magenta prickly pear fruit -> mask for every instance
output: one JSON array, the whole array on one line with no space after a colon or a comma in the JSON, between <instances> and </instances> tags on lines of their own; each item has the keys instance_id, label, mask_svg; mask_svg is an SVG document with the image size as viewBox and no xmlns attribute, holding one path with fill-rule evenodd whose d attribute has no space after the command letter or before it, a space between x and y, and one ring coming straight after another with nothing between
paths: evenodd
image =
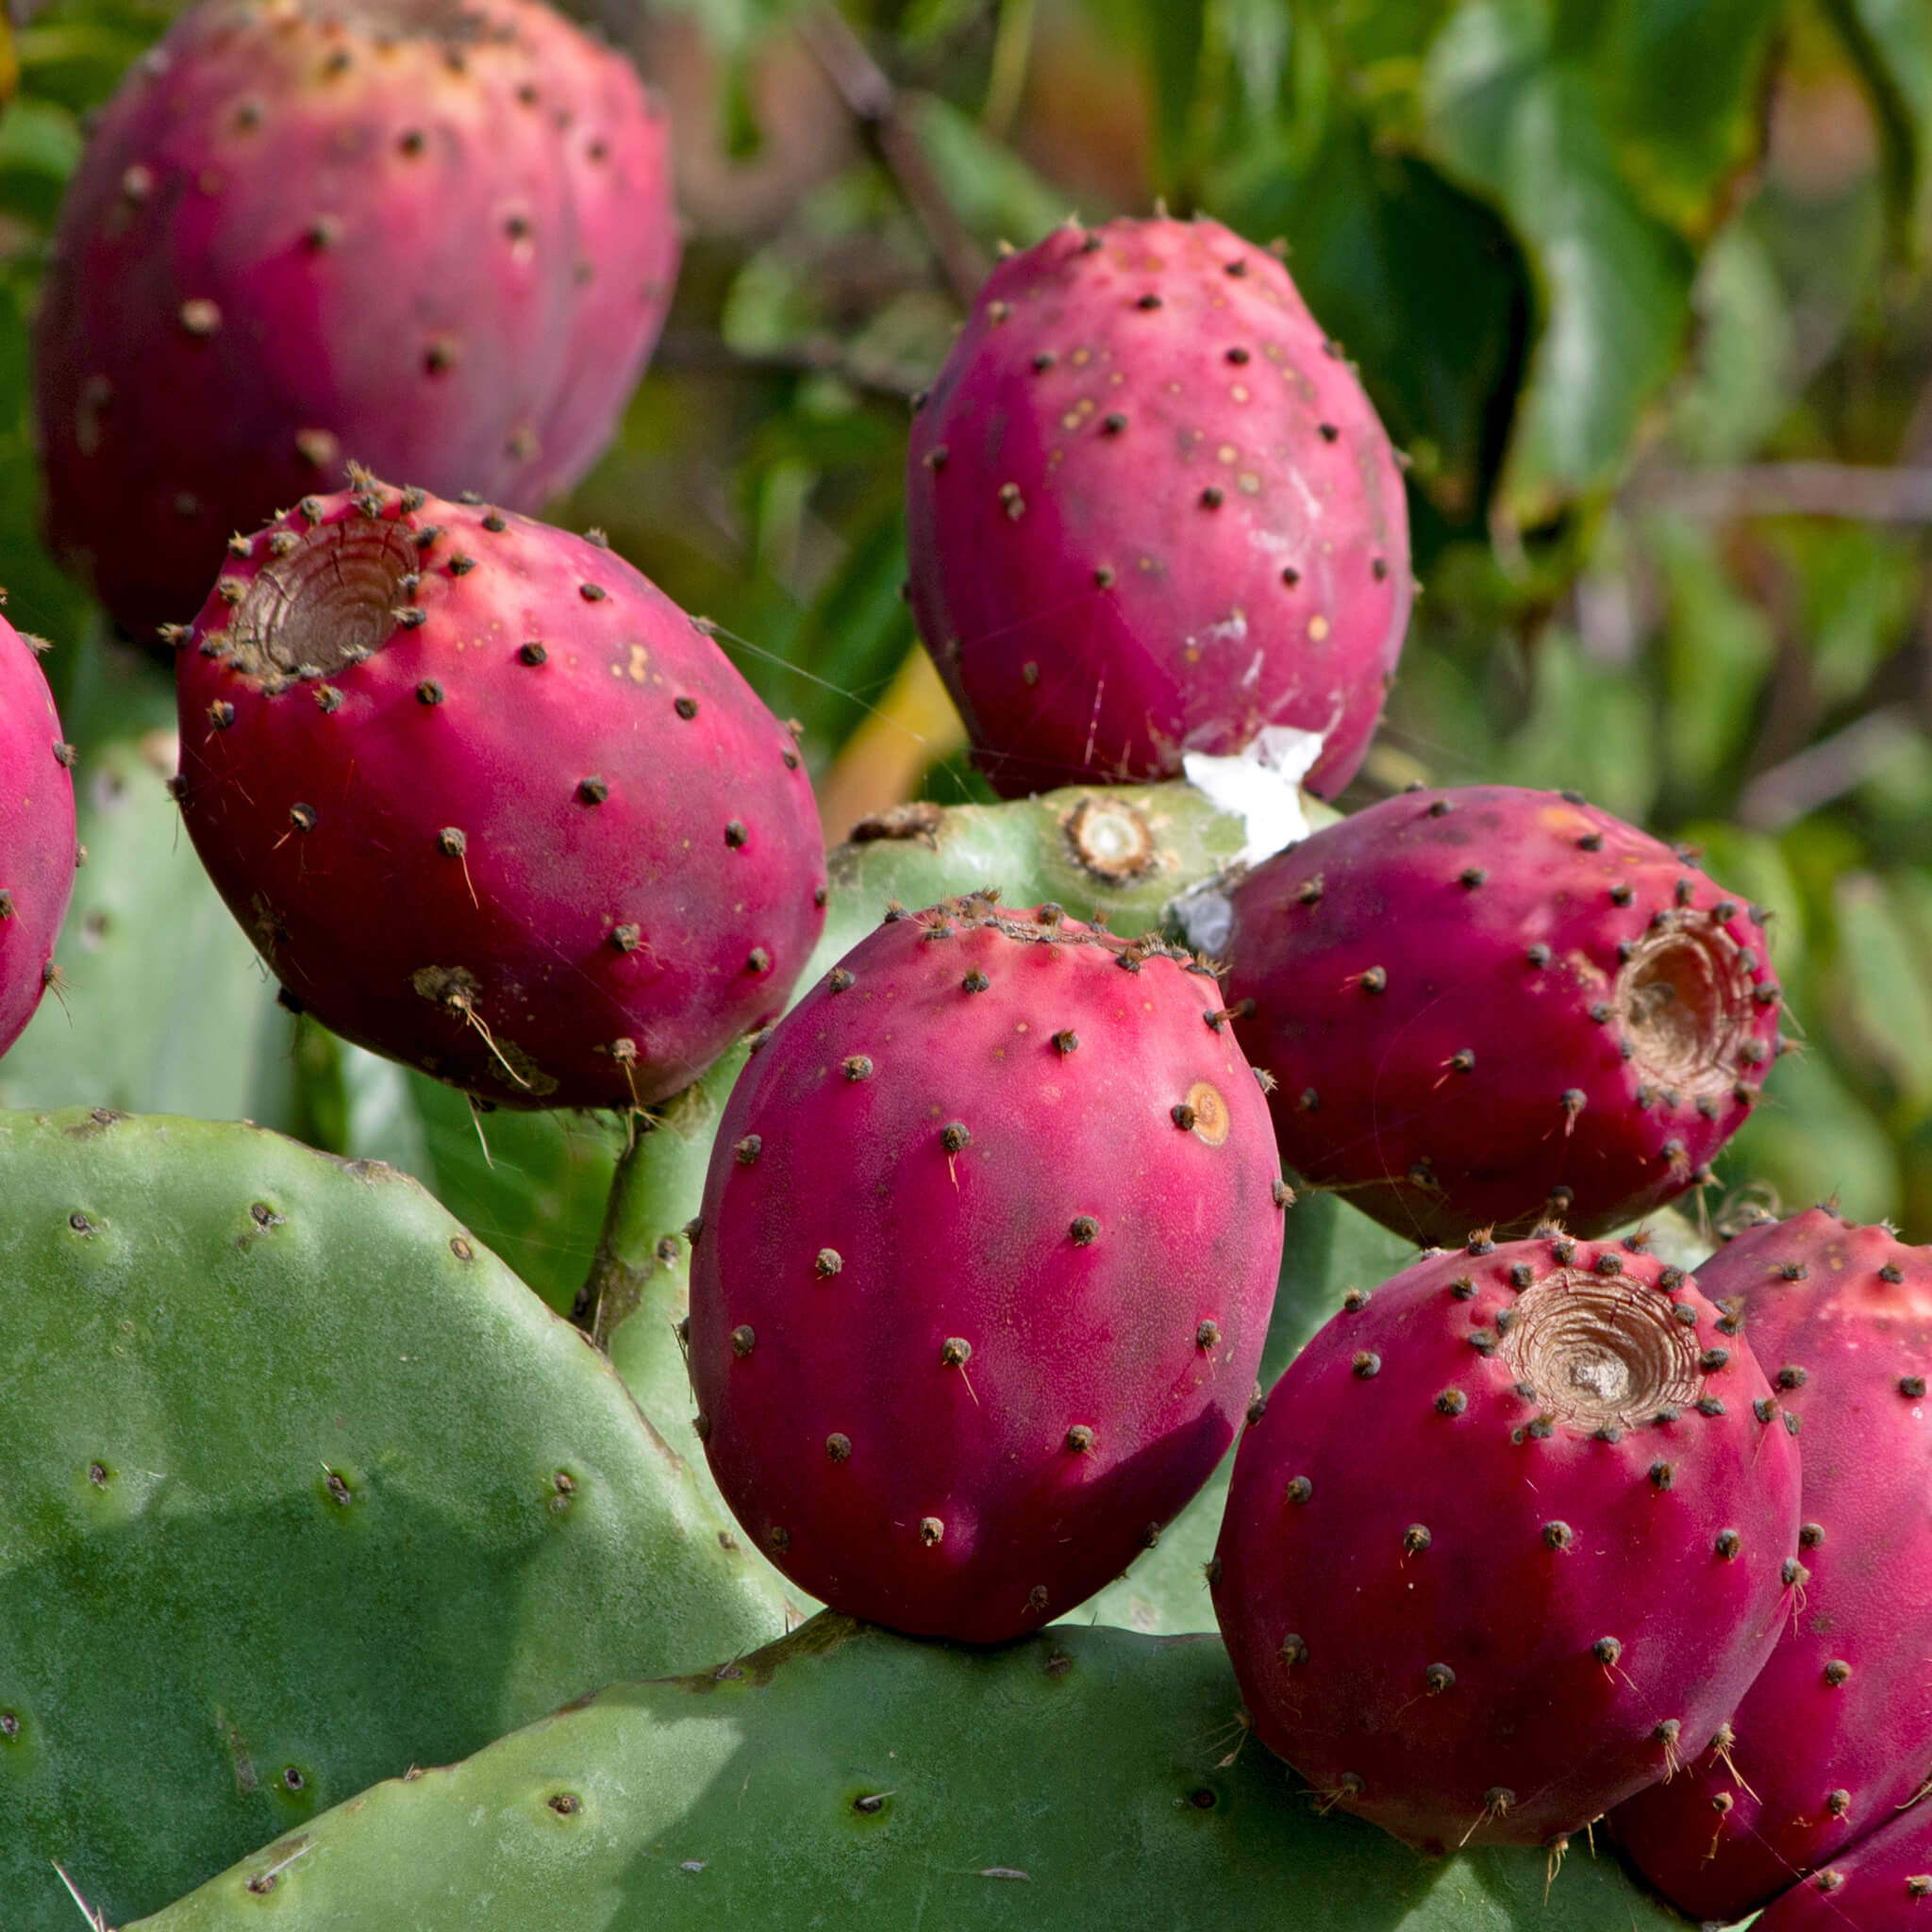
<instances>
[{"instance_id":1,"label":"magenta prickly pear fruit","mask_svg":"<svg viewBox=\"0 0 1932 1932\"><path fill-rule=\"evenodd\" d=\"M34 645L0 617L0 1055L8 1051L31 1018L46 988L58 979L52 955L74 888L76 865L75 811L72 776L75 754L64 741L53 698L37 661Z\"/></svg>"},{"instance_id":2,"label":"magenta prickly pear fruit","mask_svg":"<svg viewBox=\"0 0 1932 1932\"><path fill-rule=\"evenodd\" d=\"M1932 1249L1906 1246L1881 1226L1851 1226L1822 1208L1743 1233L1697 1271L1704 1291L1741 1315L1788 1426L1801 1429L1803 1605L1733 1716L1724 1747L1690 1761L1689 1775L1638 1795L1615 1814L1618 1834L1653 1884L1692 1917L1733 1921L1777 1894L1800 1873L1829 1864L1924 1793L1932 1770ZM1832 1924L1876 1924L1853 1904Z\"/></svg>"},{"instance_id":3,"label":"magenta prickly pear fruit","mask_svg":"<svg viewBox=\"0 0 1932 1932\"><path fill-rule=\"evenodd\" d=\"M984 896L888 921L805 996L749 1063L726 1108L709 1169L693 1259L689 1355L701 1436L721 1490L746 1529L787 1574L840 1610L915 1633L995 1642L1060 1617L1123 1571L1204 1483L1226 1450L1251 1394L1273 1301L1286 1201L1260 1091L1225 1024L1212 973L1155 939L1130 943L1042 908L1008 914Z\"/></svg>"},{"instance_id":4,"label":"magenta prickly pear fruit","mask_svg":"<svg viewBox=\"0 0 1932 1932\"><path fill-rule=\"evenodd\" d=\"M1405 1235L1454 1246L1478 1227L1520 1233L1546 1215L1588 1235L1620 1226L1684 1191L1748 1114L1767 1067L1779 1051L1780 991L1768 961L1761 912L1726 894L1690 858L1574 795L1494 786L1406 792L1331 825L1257 868L1232 893L1230 999L1245 1051L1277 1081L1271 1102L1285 1165Z\"/></svg>"},{"instance_id":5,"label":"magenta prickly pear fruit","mask_svg":"<svg viewBox=\"0 0 1932 1932\"><path fill-rule=\"evenodd\" d=\"M1557 1235L1428 1257L1368 1295L1354 1296L1282 1375L1240 1446L1220 1542L1213 1601L1257 1733L1324 1799L1431 1850L1482 1842L1561 1845L1612 1805L1706 1753L1774 1643L1798 1577L1798 1444L1775 1421L1768 1383L1736 1324L1686 1276L1632 1242L1597 1245Z\"/></svg>"},{"instance_id":6,"label":"magenta prickly pear fruit","mask_svg":"<svg viewBox=\"0 0 1932 1932\"><path fill-rule=\"evenodd\" d=\"M1922 1932L1932 1913L1932 1806L1921 1803L1901 1816L1888 1814L1882 1824L1849 1853L1784 1891L1753 1924L1752 1932Z\"/></svg>"},{"instance_id":7,"label":"magenta prickly pear fruit","mask_svg":"<svg viewBox=\"0 0 1932 1932\"><path fill-rule=\"evenodd\" d=\"M311 499L256 537L233 541L229 568L178 649L183 818L216 885L292 999L342 1036L498 1103L520 1108L645 1106L689 1085L733 1039L776 1018L822 928L826 866L810 786L792 743L702 627L608 548L519 517L363 480L355 491Z\"/></svg>"},{"instance_id":8,"label":"magenta prickly pear fruit","mask_svg":"<svg viewBox=\"0 0 1932 1932\"><path fill-rule=\"evenodd\" d=\"M197 608L231 530L250 529L305 493L341 486L348 458L452 494L469 485L509 507L532 507L579 475L607 439L662 323L678 256L665 124L626 62L536 0L202 0L135 67L94 133L64 205L36 332L37 408L46 469L48 541L128 629L142 637Z\"/></svg>"},{"instance_id":9,"label":"magenta prickly pear fruit","mask_svg":"<svg viewBox=\"0 0 1932 1932\"><path fill-rule=\"evenodd\" d=\"M1081 780L1175 777L1185 753L1235 754L1267 725L1291 725L1324 735L1307 785L1332 796L1362 762L1402 646L1412 595L1405 489L1388 439L1351 368L1310 316L1281 261L1212 221L1158 218L1061 229L994 269L913 427L908 469L911 599L923 636L971 731L986 774L1008 797Z\"/></svg>"}]
</instances>

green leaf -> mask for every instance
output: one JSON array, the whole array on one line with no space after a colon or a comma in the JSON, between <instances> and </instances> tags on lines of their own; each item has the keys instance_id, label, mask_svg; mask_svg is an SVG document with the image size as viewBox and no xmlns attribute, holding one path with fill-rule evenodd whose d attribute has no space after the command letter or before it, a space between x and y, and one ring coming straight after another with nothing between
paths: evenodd
<instances>
[{"instance_id":1,"label":"green leaf","mask_svg":"<svg viewBox=\"0 0 1932 1932\"><path fill-rule=\"evenodd\" d=\"M1663 647L1664 723L1667 768L1678 782L1699 782L1704 794L1730 795L1723 778L1742 757L1763 680L1776 651L1773 624L1761 607L1740 595L1723 564L1711 526L1654 518L1643 531L1660 570L1666 602Z\"/></svg>"},{"instance_id":2,"label":"green leaf","mask_svg":"<svg viewBox=\"0 0 1932 1932\"><path fill-rule=\"evenodd\" d=\"M1877 1120L1860 1102L1824 1053L1814 1045L1782 1058L1772 1071L1763 1100L1715 1165L1726 1188L1767 1184L1783 1212L1792 1212L1822 1200L1837 1198L1848 1219L1866 1223L1896 1216L1901 1186L1897 1155Z\"/></svg>"},{"instance_id":3,"label":"green leaf","mask_svg":"<svg viewBox=\"0 0 1932 1932\"><path fill-rule=\"evenodd\" d=\"M1915 1115L1932 1107L1932 977L1928 977L1923 942L1886 883L1870 874L1847 874L1835 882L1832 904L1840 940L1833 976L1839 994L1825 1008L1852 1053L1878 1069L1895 1094Z\"/></svg>"},{"instance_id":4,"label":"green leaf","mask_svg":"<svg viewBox=\"0 0 1932 1932\"><path fill-rule=\"evenodd\" d=\"M608 1365L415 1184L383 1168L345 1164L256 1129L74 1113L0 1116L0 1287L9 1341L0 1374L0 1884L8 1932L69 1932L74 1911L51 1867L57 1858L112 1922L153 1908L259 1841L384 1776L458 1755L598 1684L751 1646L783 1629L781 1605L720 1540L681 1460L643 1423Z\"/></svg>"},{"instance_id":5,"label":"green leaf","mask_svg":"<svg viewBox=\"0 0 1932 1932\"><path fill-rule=\"evenodd\" d=\"M1784 0L1561 0L1572 21L1595 33L1591 60L1622 172L1649 211L1689 234L1704 232L1720 189L1754 158L1761 140L1760 75Z\"/></svg>"},{"instance_id":6,"label":"green leaf","mask_svg":"<svg viewBox=\"0 0 1932 1932\"><path fill-rule=\"evenodd\" d=\"M1365 122L1337 114L1322 147L1297 166L1284 138L1251 143L1213 179L1213 205L1239 232L1291 239L1291 270L1310 310L1360 365L1362 379L1391 438L1410 455L1412 484L1441 519L1453 525L1478 525L1502 457L1507 418L1496 402L1512 394L1529 320L1531 291L1521 251L1492 210L1448 183L1427 161L1378 146Z\"/></svg>"},{"instance_id":7,"label":"green leaf","mask_svg":"<svg viewBox=\"0 0 1932 1932\"><path fill-rule=\"evenodd\" d=\"M676 1681L616 1687L460 1764L375 1788L356 1804L312 1820L143 1925L142 1932L220 1932L273 1921L286 1932L380 1924L417 1932L715 1932L720 1925L841 1925L854 1932L1105 1926L1111 1932L1226 1932L1270 1924L1317 1932L1658 1932L1684 1923L1642 1896L1607 1853L1574 1852L1555 1878L1541 1850L1471 1853L1431 1863L1370 1825L1316 1811L1296 1778L1242 1732L1237 1687L1218 1641L1060 1628L987 1652L919 1642L826 1614L761 1653Z\"/></svg>"},{"instance_id":8,"label":"green leaf","mask_svg":"<svg viewBox=\"0 0 1932 1932\"><path fill-rule=\"evenodd\" d=\"M1645 212L1617 169L1587 53L1566 54L1554 32L1550 0L1472 0L1457 11L1429 52L1422 89L1426 125L1435 151L1451 171L1499 207L1528 247L1542 298L1541 326L1514 429L1500 501L1505 515L1520 527L1547 523L1574 498L1603 491L1616 478L1643 413L1676 366L1685 336L1691 261L1684 242Z\"/></svg>"},{"instance_id":9,"label":"green leaf","mask_svg":"<svg viewBox=\"0 0 1932 1932\"><path fill-rule=\"evenodd\" d=\"M1826 10L1840 30L1875 108L1895 242L1903 252L1922 254L1931 241L1932 216L1932 16L1920 0L1826 0Z\"/></svg>"}]
</instances>

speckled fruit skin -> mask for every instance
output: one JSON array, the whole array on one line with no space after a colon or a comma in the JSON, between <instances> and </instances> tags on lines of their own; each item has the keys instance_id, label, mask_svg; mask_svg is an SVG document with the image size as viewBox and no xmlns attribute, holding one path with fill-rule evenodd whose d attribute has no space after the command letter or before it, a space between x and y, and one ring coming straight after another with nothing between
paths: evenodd
<instances>
[{"instance_id":1,"label":"speckled fruit skin","mask_svg":"<svg viewBox=\"0 0 1932 1932\"><path fill-rule=\"evenodd\" d=\"M724 1112L708 1174L692 1272L689 1359L701 1435L721 1489L748 1533L787 1574L838 1609L916 1634L996 1642L1062 1616L1124 1569L1204 1483L1226 1450L1251 1392L1273 1302L1286 1203L1260 1091L1224 1021L1214 976L1155 941L1127 944L1044 908L1007 915L981 898L889 921L806 995L750 1062Z\"/></svg>"},{"instance_id":2,"label":"speckled fruit skin","mask_svg":"<svg viewBox=\"0 0 1932 1932\"><path fill-rule=\"evenodd\" d=\"M238 551L178 652L183 819L215 883L292 998L342 1036L500 1104L523 1108L647 1105L685 1087L735 1038L776 1017L824 924L825 860L809 783L791 741L699 625L608 548L529 520L375 486L308 501Z\"/></svg>"},{"instance_id":3,"label":"speckled fruit skin","mask_svg":"<svg viewBox=\"0 0 1932 1932\"><path fill-rule=\"evenodd\" d=\"M1753 1924L1752 1932L1920 1932L1932 1915L1932 1807L1922 1803L1901 1816L1890 1816L1854 1850L1784 1892Z\"/></svg>"},{"instance_id":4,"label":"speckled fruit skin","mask_svg":"<svg viewBox=\"0 0 1932 1932\"><path fill-rule=\"evenodd\" d=\"M1245 1051L1278 1082L1271 1102L1285 1164L1403 1234L1451 1246L1480 1227L1521 1234L1545 1214L1591 1236L1624 1224L1685 1191L1745 1118L1780 1041L1780 1001L1759 918L1677 851L1574 795L1495 786L1404 792L1333 824L1261 865L1233 891L1229 992Z\"/></svg>"},{"instance_id":5,"label":"speckled fruit skin","mask_svg":"<svg viewBox=\"0 0 1932 1932\"><path fill-rule=\"evenodd\" d=\"M1628 1245L1596 1245L1559 1235L1428 1257L1333 1318L1278 1381L1239 1448L1219 1549L1213 1602L1257 1733L1324 1798L1431 1851L1477 1842L1559 1845L1611 1806L1705 1751L1774 1644L1796 1579L1799 1445L1772 1417L1768 1385L1745 1340L1684 1274Z\"/></svg>"},{"instance_id":6,"label":"speckled fruit skin","mask_svg":"<svg viewBox=\"0 0 1932 1932\"><path fill-rule=\"evenodd\" d=\"M64 204L36 332L37 414L47 475L47 538L127 630L143 639L198 608L230 531L251 529L308 491L342 486L347 458L449 494L473 487L509 507L532 508L582 474L608 436L663 322L680 249L671 198L667 125L627 63L537 0L203 0L135 66L93 134Z\"/></svg>"},{"instance_id":7,"label":"speckled fruit skin","mask_svg":"<svg viewBox=\"0 0 1932 1932\"><path fill-rule=\"evenodd\" d=\"M1155 218L1061 229L994 269L912 429L907 484L911 596L922 635L971 730L982 769L1007 797L1091 779L1156 779L1179 775L1183 753L1235 754L1270 724L1326 734L1308 788L1333 796L1361 764L1402 645L1412 596L1406 497L1392 448L1351 368L1310 316L1281 261L1212 221Z\"/></svg>"},{"instance_id":8,"label":"speckled fruit skin","mask_svg":"<svg viewBox=\"0 0 1932 1932\"><path fill-rule=\"evenodd\" d=\"M1733 1921L1890 1822L1932 1779L1932 1417L1924 1393L1932 1373L1932 1248L1906 1246L1882 1226L1855 1226L1821 1208L1742 1233L1698 1270L1705 1291L1742 1310L1753 1344L1799 1437L1803 1461L1801 1554L1808 1572L1801 1606L1732 1719L1737 1737L1725 1756L1698 1758L1688 1776L1640 1794L1615 1813L1616 1831L1652 1884L1693 1917ZM1856 1904L1829 1924L1872 1925Z\"/></svg>"},{"instance_id":9,"label":"speckled fruit skin","mask_svg":"<svg viewBox=\"0 0 1932 1932\"><path fill-rule=\"evenodd\" d=\"M51 692L29 643L0 617L0 1055L10 1047L33 1015L52 974L54 947L71 899L76 866L75 810L71 770L75 756L65 741Z\"/></svg>"}]
</instances>

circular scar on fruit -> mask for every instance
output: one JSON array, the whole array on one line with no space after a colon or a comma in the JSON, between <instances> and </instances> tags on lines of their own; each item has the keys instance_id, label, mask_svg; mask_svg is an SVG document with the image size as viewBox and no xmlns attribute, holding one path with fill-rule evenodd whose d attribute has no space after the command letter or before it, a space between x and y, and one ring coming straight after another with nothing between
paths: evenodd
<instances>
[{"instance_id":1,"label":"circular scar on fruit","mask_svg":"<svg viewBox=\"0 0 1932 1932\"><path fill-rule=\"evenodd\" d=\"M1614 996L1634 1049L1633 1065L1643 1078L1658 1086L1687 1090L1690 1094L1725 1091L1740 1076L1745 1044L1753 1038L1753 981L1740 946L1724 925L1707 913L1682 913L1667 926L1647 931L1619 973Z\"/></svg>"},{"instance_id":2,"label":"circular scar on fruit","mask_svg":"<svg viewBox=\"0 0 1932 1932\"><path fill-rule=\"evenodd\" d=\"M261 680L308 672L328 675L379 649L397 628L397 608L407 601L405 579L422 568L408 529L397 522L351 518L308 529L290 555L266 563L249 584L228 625L230 663L243 675Z\"/></svg>"},{"instance_id":3,"label":"circular scar on fruit","mask_svg":"<svg viewBox=\"0 0 1932 1932\"><path fill-rule=\"evenodd\" d=\"M1587 1433L1606 1426L1635 1427L1651 1420L1663 1408L1694 1405L1702 1387L1695 1329L1675 1320L1673 1300L1659 1292L1634 1290L1627 1281L1558 1270L1536 1282L1519 1296L1500 1354L1549 1415Z\"/></svg>"}]
</instances>

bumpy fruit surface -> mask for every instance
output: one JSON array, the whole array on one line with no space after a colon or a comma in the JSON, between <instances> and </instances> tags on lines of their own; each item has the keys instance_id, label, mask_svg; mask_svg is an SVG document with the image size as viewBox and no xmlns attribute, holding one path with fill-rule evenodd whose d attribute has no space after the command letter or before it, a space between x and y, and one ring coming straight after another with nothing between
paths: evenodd
<instances>
[{"instance_id":1,"label":"bumpy fruit surface","mask_svg":"<svg viewBox=\"0 0 1932 1932\"><path fill-rule=\"evenodd\" d=\"M75 881L75 810L72 777L73 751L64 741L52 695L28 641L0 618L0 1055L11 1046L30 1019L54 974L53 953Z\"/></svg>"},{"instance_id":2,"label":"bumpy fruit surface","mask_svg":"<svg viewBox=\"0 0 1932 1932\"><path fill-rule=\"evenodd\" d=\"M530 508L580 475L607 439L661 325L678 258L665 124L629 66L537 0L203 0L136 66L102 118L66 198L39 320L35 358L50 543L137 636L192 614L220 565L222 543L312 491L341 487L348 458L452 494L470 486L508 506Z\"/></svg>"},{"instance_id":3,"label":"bumpy fruit surface","mask_svg":"<svg viewBox=\"0 0 1932 1932\"><path fill-rule=\"evenodd\" d=\"M1328 1801L1431 1850L1484 1842L1559 1845L1611 1806L1705 1753L1774 1643L1798 1575L1798 1455L1745 1340L1682 1272L1627 1245L1595 1245L1560 1235L1427 1257L1335 1316L1278 1381L1239 1449L1220 1545L1213 1601L1257 1733Z\"/></svg>"},{"instance_id":4,"label":"bumpy fruit surface","mask_svg":"<svg viewBox=\"0 0 1932 1932\"><path fill-rule=\"evenodd\" d=\"M1753 1932L1921 1932L1932 1911L1932 1807L1922 1802L1901 1816L1890 1816L1855 1849L1785 1891L1753 1924Z\"/></svg>"},{"instance_id":5,"label":"bumpy fruit surface","mask_svg":"<svg viewBox=\"0 0 1932 1932\"><path fill-rule=\"evenodd\" d=\"M1224 1020L1212 974L1156 941L1128 943L1042 908L1011 915L978 898L888 921L801 1001L750 1062L727 1105L709 1169L692 1271L690 1360L700 1433L724 1496L785 1574L841 1610L915 1633L994 1642L1062 1616L1127 1566L1206 1480L1226 1449L1251 1393L1273 1301L1286 1201L1261 1094Z\"/></svg>"},{"instance_id":6,"label":"bumpy fruit surface","mask_svg":"<svg viewBox=\"0 0 1932 1932\"><path fill-rule=\"evenodd\" d=\"M178 651L183 814L203 863L290 995L343 1036L506 1106L527 1108L647 1105L690 1084L732 1039L776 1017L821 929L826 872L810 785L791 740L698 624L608 548L523 518L365 482L365 488L305 504L264 532L235 543L229 568Z\"/></svg>"},{"instance_id":7,"label":"bumpy fruit surface","mask_svg":"<svg viewBox=\"0 0 1932 1932\"><path fill-rule=\"evenodd\" d=\"M1822 1208L1740 1234L1697 1271L1704 1291L1738 1310L1791 1427L1801 1427L1803 1605L1733 1716L1727 1749L1697 1758L1687 1776L1640 1794L1616 1813L1616 1830L1652 1883L1692 1917L1733 1921L1890 1822L1932 1779L1932 1412L1924 1395L1932 1371L1932 1249L1904 1245L1882 1226L1854 1226ZM1844 1924L1874 1924L1854 1904Z\"/></svg>"},{"instance_id":8,"label":"bumpy fruit surface","mask_svg":"<svg viewBox=\"0 0 1932 1932\"><path fill-rule=\"evenodd\" d=\"M1729 895L1679 852L1575 796L1497 786L1405 792L1333 824L1261 865L1234 891L1229 989L1245 1051L1277 1080L1271 1101L1285 1164L1407 1236L1450 1246L1484 1226L1519 1234L1546 1215L1588 1235L1609 1231L1684 1191L1746 1116L1778 1048L1780 1001L1758 913Z\"/></svg>"},{"instance_id":9,"label":"bumpy fruit surface","mask_svg":"<svg viewBox=\"0 0 1932 1932\"><path fill-rule=\"evenodd\" d=\"M1350 367L1309 314L1281 261L1214 222L1161 218L1062 229L995 268L914 425L908 466L911 599L924 639L971 729L983 770L1006 796L1091 779L1177 776L1184 753L1234 754L1270 724L1325 735L1308 787L1332 796L1361 763L1401 648L1412 595L1405 491L1390 442Z\"/></svg>"}]
</instances>

